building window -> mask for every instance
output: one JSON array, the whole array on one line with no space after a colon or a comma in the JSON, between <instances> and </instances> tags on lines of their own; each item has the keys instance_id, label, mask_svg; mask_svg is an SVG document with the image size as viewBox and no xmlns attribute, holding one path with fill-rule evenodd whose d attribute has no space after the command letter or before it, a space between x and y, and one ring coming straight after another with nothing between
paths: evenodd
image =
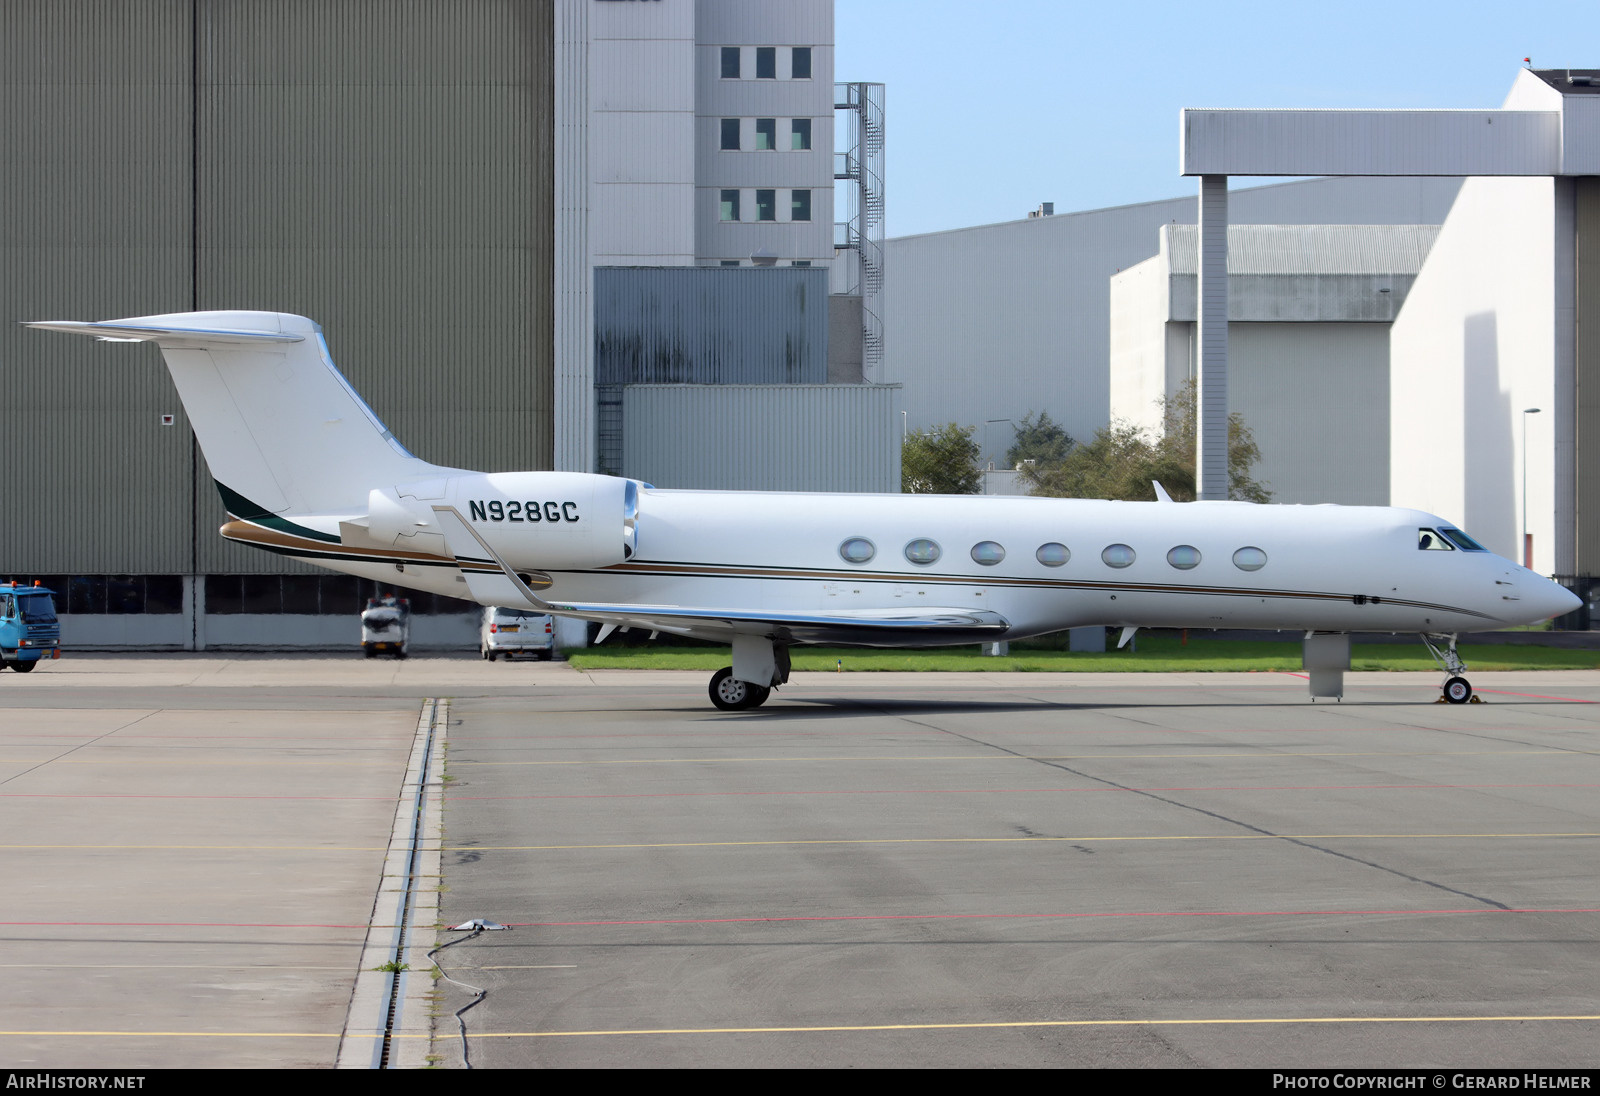
<instances>
[{"instance_id":1,"label":"building window","mask_svg":"<svg viewBox=\"0 0 1600 1096\"><path fill-rule=\"evenodd\" d=\"M757 47L756 52L756 79L776 79L776 47Z\"/></svg>"},{"instance_id":2,"label":"building window","mask_svg":"<svg viewBox=\"0 0 1600 1096\"><path fill-rule=\"evenodd\" d=\"M755 149L760 150L774 150L776 146L776 119L770 118L756 118L755 123Z\"/></svg>"},{"instance_id":3,"label":"building window","mask_svg":"<svg viewBox=\"0 0 1600 1096\"><path fill-rule=\"evenodd\" d=\"M791 119L791 150L808 150L812 149L811 136L811 119L807 118Z\"/></svg>"},{"instance_id":4,"label":"building window","mask_svg":"<svg viewBox=\"0 0 1600 1096\"><path fill-rule=\"evenodd\" d=\"M721 260L719 265L722 267L730 267L737 268L742 264L739 260Z\"/></svg>"},{"instance_id":5,"label":"building window","mask_svg":"<svg viewBox=\"0 0 1600 1096\"><path fill-rule=\"evenodd\" d=\"M755 193L757 221L776 221L776 189L758 189Z\"/></svg>"},{"instance_id":6,"label":"building window","mask_svg":"<svg viewBox=\"0 0 1600 1096\"><path fill-rule=\"evenodd\" d=\"M740 191L736 189L725 189L720 191L720 220L727 222L736 222L740 220Z\"/></svg>"},{"instance_id":7,"label":"building window","mask_svg":"<svg viewBox=\"0 0 1600 1096\"><path fill-rule=\"evenodd\" d=\"M721 77L725 79L737 79L741 76L740 55L740 47L734 46L723 46L721 50Z\"/></svg>"},{"instance_id":8,"label":"building window","mask_svg":"<svg viewBox=\"0 0 1600 1096\"><path fill-rule=\"evenodd\" d=\"M721 150L740 150L740 120L736 118L723 118L721 122L721 131L720 146Z\"/></svg>"},{"instance_id":9,"label":"building window","mask_svg":"<svg viewBox=\"0 0 1600 1096\"><path fill-rule=\"evenodd\" d=\"M791 221L800 222L809 222L811 218L811 192L807 190L796 190L792 192L791 213Z\"/></svg>"},{"instance_id":10,"label":"building window","mask_svg":"<svg viewBox=\"0 0 1600 1096\"><path fill-rule=\"evenodd\" d=\"M795 267L808 267L812 266L812 260L794 260L791 265Z\"/></svg>"},{"instance_id":11,"label":"building window","mask_svg":"<svg viewBox=\"0 0 1600 1096\"><path fill-rule=\"evenodd\" d=\"M810 79L812 75L812 47L793 47L791 77L795 79Z\"/></svg>"}]
</instances>

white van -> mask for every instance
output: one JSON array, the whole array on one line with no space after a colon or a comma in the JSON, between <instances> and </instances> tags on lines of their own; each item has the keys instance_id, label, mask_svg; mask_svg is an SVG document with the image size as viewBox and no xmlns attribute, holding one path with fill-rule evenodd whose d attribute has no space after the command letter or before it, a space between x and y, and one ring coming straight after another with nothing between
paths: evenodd
<instances>
[{"instance_id":1,"label":"white van","mask_svg":"<svg viewBox=\"0 0 1600 1096\"><path fill-rule=\"evenodd\" d=\"M484 609L480 634L480 652L483 659L493 661L502 654L509 658L519 654L534 655L543 660L551 660L555 651L553 619L550 615L527 611L491 606Z\"/></svg>"},{"instance_id":2,"label":"white van","mask_svg":"<svg viewBox=\"0 0 1600 1096\"><path fill-rule=\"evenodd\" d=\"M368 599L367 606L361 614L362 644L365 656L370 659L380 653L390 654L399 659L406 658L409 639L410 617L409 600L390 593Z\"/></svg>"}]
</instances>

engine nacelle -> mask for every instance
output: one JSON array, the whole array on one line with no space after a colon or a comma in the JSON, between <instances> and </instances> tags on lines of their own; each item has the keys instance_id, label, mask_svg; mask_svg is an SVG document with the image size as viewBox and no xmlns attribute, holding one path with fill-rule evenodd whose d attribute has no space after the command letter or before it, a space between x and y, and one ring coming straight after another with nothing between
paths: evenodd
<instances>
[{"instance_id":1,"label":"engine nacelle","mask_svg":"<svg viewBox=\"0 0 1600 1096\"><path fill-rule=\"evenodd\" d=\"M587 473L555 472L487 473L454 478L448 486L448 501L475 532L484 537L512 568L539 571L596 569L621 563L633 554L635 537L631 515L636 510L637 485L634 481Z\"/></svg>"}]
</instances>

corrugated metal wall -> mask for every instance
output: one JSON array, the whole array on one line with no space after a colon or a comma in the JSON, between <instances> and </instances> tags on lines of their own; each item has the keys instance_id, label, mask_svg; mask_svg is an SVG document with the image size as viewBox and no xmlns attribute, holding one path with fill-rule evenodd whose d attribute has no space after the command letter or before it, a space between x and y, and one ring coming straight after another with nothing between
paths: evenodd
<instances>
[{"instance_id":1,"label":"corrugated metal wall","mask_svg":"<svg viewBox=\"0 0 1600 1096\"><path fill-rule=\"evenodd\" d=\"M301 313L323 324L335 360L388 426L417 455L442 464L496 470L549 467L552 455L552 258L550 5L509 0L419 0L379 5L353 0L283 3L274 0L203 4L199 38L199 307L250 307ZM260 554L207 536L202 539L203 570L260 570Z\"/></svg>"},{"instance_id":2,"label":"corrugated metal wall","mask_svg":"<svg viewBox=\"0 0 1600 1096\"><path fill-rule=\"evenodd\" d=\"M1576 380L1575 575L1593 578L1600 577L1600 178L1588 177L1575 180L1576 290Z\"/></svg>"},{"instance_id":3,"label":"corrugated metal wall","mask_svg":"<svg viewBox=\"0 0 1600 1096\"><path fill-rule=\"evenodd\" d=\"M623 388L625 475L662 487L734 490L898 492L900 487L899 385L631 385Z\"/></svg>"},{"instance_id":4,"label":"corrugated metal wall","mask_svg":"<svg viewBox=\"0 0 1600 1096\"><path fill-rule=\"evenodd\" d=\"M25 0L0 7L0 123L6 154L0 161L0 190L7 204L0 235L0 297L6 301L6 320L107 318L188 307L191 284L190 236L191 100L188 0L150 0L120 4ZM159 415L179 412L176 394L154 355L139 348L38 333L0 322L0 574L83 571L183 571L190 560L191 436L185 420L163 429Z\"/></svg>"},{"instance_id":5,"label":"corrugated metal wall","mask_svg":"<svg viewBox=\"0 0 1600 1096\"><path fill-rule=\"evenodd\" d=\"M199 308L267 309L302 313L324 325L336 361L395 433L418 455L443 463L495 469L549 467L552 455L551 5L507 0L370 4L356 0L154 0L114 3L8 3L0 13L6 103L0 108L13 154L2 167L9 201L2 275L18 318L98 319ZM148 348L108 346L1 328L10 390L37 410L4 431L6 520L0 523L0 567L57 572L263 572L302 569L270 555L225 544L214 533L224 516L202 465L192 504L188 424L159 428L159 413L179 411L165 372Z\"/></svg>"},{"instance_id":6,"label":"corrugated metal wall","mask_svg":"<svg viewBox=\"0 0 1600 1096\"><path fill-rule=\"evenodd\" d=\"M640 383L677 384L821 384L827 380L827 271L822 267L724 268L716 267L632 268L601 267L595 270L595 379L597 385Z\"/></svg>"}]
</instances>

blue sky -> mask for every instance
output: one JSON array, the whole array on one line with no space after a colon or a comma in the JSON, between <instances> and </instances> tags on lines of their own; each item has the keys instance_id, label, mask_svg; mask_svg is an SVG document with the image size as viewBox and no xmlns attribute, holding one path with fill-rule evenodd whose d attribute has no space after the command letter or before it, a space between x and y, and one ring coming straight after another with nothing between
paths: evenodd
<instances>
[{"instance_id":1,"label":"blue sky","mask_svg":"<svg viewBox=\"0 0 1600 1096\"><path fill-rule=\"evenodd\" d=\"M1526 55L1540 68L1600 66L1600 2L1395 0L1381 4L1099 2L1025 0L981 4L970 0L835 0L836 79L886 83L887 232L898 236L1022 218L1042 201L1054 201L1058 213L1192 194L1196 183L1177 175L1179 110L1186 107L1494 108L1500 105Z\"/></svg>"}]
</instances>

